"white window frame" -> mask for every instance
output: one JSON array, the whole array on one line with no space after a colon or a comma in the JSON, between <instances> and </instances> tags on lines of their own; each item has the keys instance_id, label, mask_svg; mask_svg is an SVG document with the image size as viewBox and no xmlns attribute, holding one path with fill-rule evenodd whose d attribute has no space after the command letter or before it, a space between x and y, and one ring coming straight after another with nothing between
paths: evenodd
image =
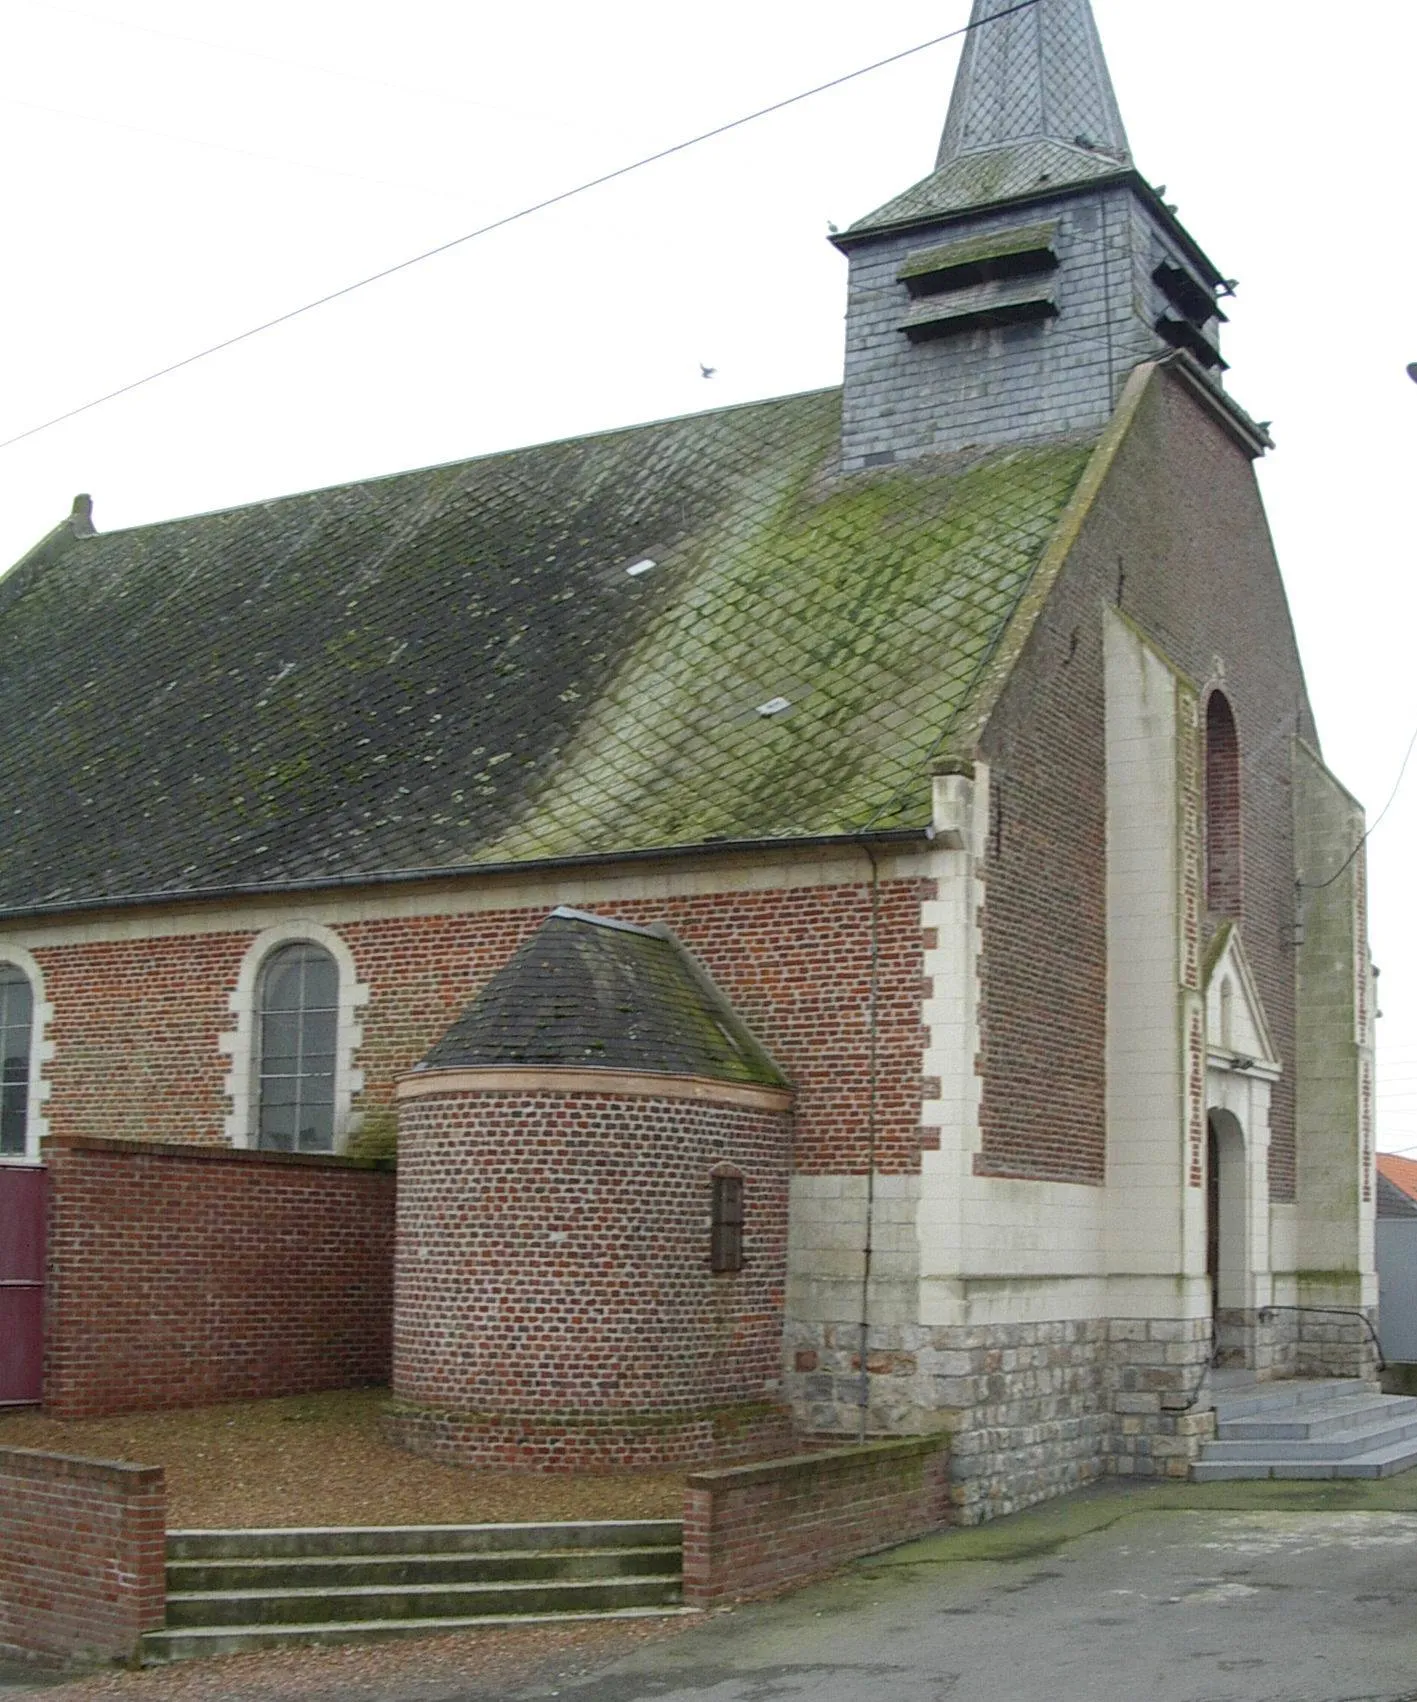
<instances>
[{"instance_id":1,"label":"white window frame","mask_svg":"<svg viewBox=\"0 0 1417 1702\"><path fill-rule=\"evenodd\" d=\"M253 940L241 964L236 987L229 997L229 1008L236 1021L235 1028L219 1037L218 1049L231 1060L224 1086L229 1105L224 1134L232 1147L255 1148L258 1144L259 1088L256 1009L263 972L271 956L285 945L306 944L325 949L336 964L338 975L338 1009L334 1096L334 1154L345 1152L363 1117L351 1110L354 1097L364 1088L364 1073L354 1065L354 1055L363 1042L363 1027L358 1015L369 1002L370 986L359 980L353 955L344 939L332 929L313 922L292 921L267 928Z\"/></svg>"},{"instance_id":2,"label":"white window frame","mask_svg":"<svg viewBox=\"0 0 1417 1702\"><path fill-rule=\"evenodd\" d=\"M0 964L20 971L30 983L32 1006L25 1150L23 1154L0 1155L0 1165L32 1166L40 1162L42 1144L49 1133L49 1122L42 1109L50 1094L52 1083L44 1077L44 1067L54 1059L54 1042L46 1037L55 1010L45 997L43 973L37 961L27 950L7 943L0 943Z\"/></svg>"}]
</instances>

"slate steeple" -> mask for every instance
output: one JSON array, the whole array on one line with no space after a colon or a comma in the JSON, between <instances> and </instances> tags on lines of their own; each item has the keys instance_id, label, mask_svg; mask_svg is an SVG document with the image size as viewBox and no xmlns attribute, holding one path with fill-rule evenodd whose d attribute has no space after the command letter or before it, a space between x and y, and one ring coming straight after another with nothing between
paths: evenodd
<instances>
[{"instance_id":1,"label":"slate steeple","mask_svg":"<svg viewBox=\"0 0 1417 1702\"><path fill-rule=\"evenodd\" d=\"M1080 167L1091 167L1099 153L1117 163L1130 163L1130 148L1088 0L1057 0L1017 10L1015 0L975 0L971 33L966 37L936 168L945 168L962 158L1045 141L1081 154Z\"/></svg>"},{"instance_id":2,"label":"slate steeple","mask_svg":"<svg viewBox=\"0 0 1417 1702\"><path fill-rule=\"evenodd\" d=\"M1255 453L1264 440L1219 392L1222 276L1135 167L1089 0L975 0L934 172L834 239L851 261L842 462L846 471L930 452L1044 439L1103 427L1131 370L1143 360L1175 356L1251 434Z\"/></svg>"}]
</instances>

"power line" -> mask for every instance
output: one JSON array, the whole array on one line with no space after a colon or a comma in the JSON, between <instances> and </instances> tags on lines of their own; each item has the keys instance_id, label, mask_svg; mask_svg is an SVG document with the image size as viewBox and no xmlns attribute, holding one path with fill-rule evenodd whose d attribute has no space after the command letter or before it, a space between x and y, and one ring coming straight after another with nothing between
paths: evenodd
<instances>
[{"instance_id":1,"label":"power line","mask_svg":"<svg viewBox=\"0 0 1417 1702\"><path fill-rule=\"evenodd\" d=\"M755 122L902 61L1039 4L1041 0L1021 0L992 16L943 34L730 121L565 190L332 291L227 338L1 441L1 451L253 338L457 248Z\"/></svg>"},{"instance_id":2,"label":"power line","mask_svg":"<svg viewBox=\"0 0 1417 1702\"><path fill-rule=\"evenodd\" d=\"M1335 883L1349 868L1385 818L1396 800L1415 749L1417 749L1417 729L1414 730L1391 794L1377 817L1361 836L1344 862L1335 873L1324 882L1312 884L1301 882L1297 883L1301 891L1323 891Z\"/></svg>"}]
</instances>

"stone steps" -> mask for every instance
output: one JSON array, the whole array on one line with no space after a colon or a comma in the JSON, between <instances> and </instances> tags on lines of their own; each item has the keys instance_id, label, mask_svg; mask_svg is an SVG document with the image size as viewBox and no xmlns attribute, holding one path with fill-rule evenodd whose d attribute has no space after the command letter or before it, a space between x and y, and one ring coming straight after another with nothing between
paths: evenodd
<instances>
[{"instance_id":1,"label":"stone steps","mask_svg":"<svg viewBox=\"0 0 1417 1702\"><path fill-rule=\"evenodd\" d=\"M173 1532L168 1541L166 1628L144 1637L143 1660L157 1662L292 1643L369 1642L466 1628L681 1614L682 1538L677 1520L569 1524Z\"/></svg>"},{"instance_id":2,"label":"stone steps","mask_svg":"<svg viewBox=\"0 0 1417 1702\"><path fill-rule=\"evenodd\" d=\"M1372 1382L1327 1379L1262 1385L1216 1396L1217 1440L1205 1446L1190 1475L1197 1482L1289 1479L1373 1478L1393 1475L1417 1465L1417 1399L1381 1395Z\"/></svg>"}]
</instances>

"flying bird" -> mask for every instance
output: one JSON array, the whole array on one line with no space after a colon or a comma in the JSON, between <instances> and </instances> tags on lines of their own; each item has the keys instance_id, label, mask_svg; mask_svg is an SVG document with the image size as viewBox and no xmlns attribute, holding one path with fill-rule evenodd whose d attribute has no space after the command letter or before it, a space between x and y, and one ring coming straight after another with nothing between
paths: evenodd
<instances>
[{"instance_id":1,"label":"flying bird","mask_svg":"<svg viewBox=\"0 0 1417 1702\"><path fill-rule=\"evenodd\" d=\"M716 377L717 367L712 367L700 362L700 368L702 377L706 380Z\"/></svg>"}]
</instances>

